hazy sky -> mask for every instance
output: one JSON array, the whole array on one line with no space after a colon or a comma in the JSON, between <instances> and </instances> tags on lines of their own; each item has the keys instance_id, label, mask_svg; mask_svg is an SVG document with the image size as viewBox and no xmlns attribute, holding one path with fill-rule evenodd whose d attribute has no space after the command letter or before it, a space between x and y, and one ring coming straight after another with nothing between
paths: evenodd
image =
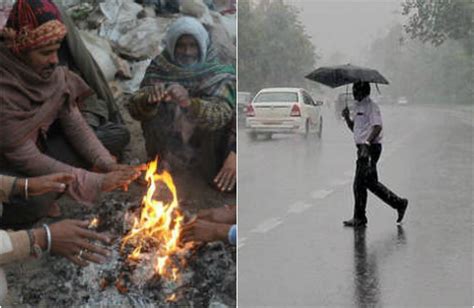
<instances>
[{"instance_id":1,"label":"hazy sky","mask_svg":"<svg viewBox=\"0 0 474 308\"><path fill-rule=\"evenodd\" d=\"M317 50L323 57L319 64L324 64L333 53L339 52L345 55L344 61L351 62L357 64L363 61L363 54L370 44L375 38L386 34L391 25L398 21L401 22L405 19L401 14L401 0L287 0L284 2L294 5L300 9L301 19Z\"/></svg>"}]
</instances>

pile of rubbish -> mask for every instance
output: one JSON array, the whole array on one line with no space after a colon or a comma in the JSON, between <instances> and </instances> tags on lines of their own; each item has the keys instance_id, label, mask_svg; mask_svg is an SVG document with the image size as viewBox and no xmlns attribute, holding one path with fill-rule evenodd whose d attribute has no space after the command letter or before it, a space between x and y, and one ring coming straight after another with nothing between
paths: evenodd
<instances>
[{"instance_id":1,"label":"pile of rubbish","mask_svg":"<svg viewBox=\"0 0 474 308\"><path fill-rule=\"evenodd\" d=\"M221 61L227 64L235 65L236 57L236 0L143 0L139 1L127 0L106 0L102 1L92 0L85 1L73 0L54 0L55 3L61 5L72 19L78 28L82 39L103 72L116 98L125 93L133 93L138 90L140 83L151 60L159 54L163 49L162 41L171 22L181 16L186 15L198 18L210 33L212 43L217 50ZM5 25L14 0L5 0L0 3L0 30Z\"/></svg>"},{"instance_id":2,"label":"pile of rubbish","mask_svg":"<svg viewBox=\"0 0 474 308\"><path fill-rule=\"evenodd\" d=\"M186 15L198 18L209 31L211 35L211 39L218 52L221 61L228 64L235 64L236 56L236 22L235 1L227 0L222 1L184 0L179 1L149 0L138 1L128 0L107 0L96 3L68 0L62 0L67 12L74 21L86 46L102 70L116 97L121 93L132 93L138 90L141 81L149 64L164 48L162 42L168 27L172 21L181 16Z\"/></svg>"}]
</instances>

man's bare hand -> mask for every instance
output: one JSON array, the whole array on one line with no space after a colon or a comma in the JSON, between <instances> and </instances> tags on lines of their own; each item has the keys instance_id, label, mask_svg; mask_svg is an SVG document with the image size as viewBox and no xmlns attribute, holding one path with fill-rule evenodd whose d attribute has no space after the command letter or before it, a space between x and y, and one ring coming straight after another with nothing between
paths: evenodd
<instances>
[{"instance_id":1,"label":"man's bare hand","mask_svg":"<svg viewBox=\"0 0 474 308\"><path fill-rule=\"evenodd\" d=\"M350 117L350 112L348 108L349 107L345 107L342 111L342 113L341 113L344 118L346 118Z\"/></svg>"},{"instance_id":2,"label":"man's bare hand","mask_svg":"<svg viewBox=\"0 0 474 308\"><path fill-rule=\"evenodd\" d=\"M133 170L140 171L145 171L147 168L146 164L142 164L134 166L125 164L112 164L107 166L107 171L129 171Z\"/></svg>"},{"instance_id":3,"label":"man's bare hand","mask_svg":"<svg viewBox=\"0 0 474 308\"><path fill-rule=\"evenodd\" d=\"M160 83L158 84L148 88L148 98L147 103L150 104L158 104L162 101L163 101L166 95L164 84Z\"/></svg>"},{"instance_id":4,"label":"man's bare hand","mask_svg":"<svg viewBox=\"0 0 474 308\"><path fill-rule=\"evenodd\" d=\"M232 190L235 185L236 181L236 152L231 151L224 162L221 169L215 178L214 181L219 189L223 191L227 190L228 191Z\"/></svg>"},{"instance_id":5,"label":"man's bare hand","mask_svg":"<svg viewBox=\"0 0 474 308\"><path fill-rule=\"evenodd\" d=\"M28 194L33 196L37 195L41 195L50 192L54 192L61 193L65 191L67 185L71 183L74 179L74 175L67 173L57 173L48 175L30 178L28 180ZM21 192L24 188L25 182L24 178L18 181L19 189Z\"/></svg>"},{"instance_id":6,"label":"man's bare hand","mask_svg":"<svg viewBox=\"0 0 474 308\"><path fill-rule=\"evenodd\" d=\"M128 187L128 185L140 176L141 172L136 170L130 165L131 169L123 170L113 171L106 174L102 184L101 191L108 192L120 187L122 187L125 191Z\"/></svg>"},{"instance_id":7,"label":"man's bare hand","mask_svg":"<svg viewBox=\"0 0 474 308\"><path fill-rule=\"evenodd\" d=\"M201 209L197 214L197 218L208 221L219 223L232 224L236 223L236 205L225 205L220 207L216 208Z\"/></svg>"},{"instance_id":8,"label":"man's bare hand","mask_svg":"<svg viewBox=\"0 0 474 308\"><path fill-rule=\"evenodd\" d=\"M182 86L180 84L174 83L173 82L166 90L166 94L165 101L173 101L178 103L181 107L185 108L189 107L190 103L191 103L188 91Z\"/></svg>"},{"instance_id":9,"label":"man's bare hand","mask_svg":"<svg viewBox=\"0 0 474 308\"><path fill-rule=\"evenodd\" d=\"M228 232L232 225L228 224L224 224L212 222L200 219L196 219L182 226L182 230L181 239L184 242L196 241L197 242L211 242L220 240L223 241L227 241Z\"/></svg>"},{"instance_id":10,"label":"man's bare hand","mask_svg":"<svg viewBox=\"0 0 474 308\"><path fill-rule=\"evenodd\" d=\"M81 266L86 266L89 262L100 263L105 263L107 255L110 255L110 251L91 242L92 241L98 241L108 245L111 240L108 236L93 231L88 229L89 221L69 220L64 220L50 225L51 235L51 253L62 256L74 263Z\"/></svg>"}]
</instances>

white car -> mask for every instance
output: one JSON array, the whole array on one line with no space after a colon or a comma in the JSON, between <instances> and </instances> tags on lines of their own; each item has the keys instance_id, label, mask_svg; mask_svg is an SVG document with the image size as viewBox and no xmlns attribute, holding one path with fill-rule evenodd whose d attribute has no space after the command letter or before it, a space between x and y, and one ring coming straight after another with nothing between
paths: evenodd
<instances>
[{"instance_id":1,"label":"white car","mask_svg":"<svg viewBox=\"0 0 474 308\"><path fill-rule=\"evenodd\" d=\"M250 104L251 98L251 93L249 92L240 92L240 90L237 94L237 107L239 116L244 114L246 110L248 104Z\"/></svg>"},{"instance_id":2,"label":"white car","mask_svg":"<svg viewBox=\"0 0 474 308\"><path fill-rule=\"evenodd\" d=\"M322 134L323 122L321 110L322 101L314 101L305 89L298 88L268 88L260 90L247 108L246 113L246 125L247 131L251 138L255 138L260 134L264 134L270 137L274 133L299 133L308 136L311 132L321 139Z\"/></svg>"}]
</instances>

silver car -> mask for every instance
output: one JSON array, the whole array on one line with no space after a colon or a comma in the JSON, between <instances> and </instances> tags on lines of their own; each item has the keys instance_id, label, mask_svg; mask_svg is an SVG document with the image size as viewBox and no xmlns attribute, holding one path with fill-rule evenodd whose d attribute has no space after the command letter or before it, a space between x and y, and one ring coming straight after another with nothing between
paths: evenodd
<instances>
[{"instance_id":1,"label":"silver car","mask_svg":"<svg viewBox=\"0 0 474 308\"><path fill-rule=\"evenodd\" d=\"M247 131L251 138L256 138L259 134L263 134L269 137L274 133L298 133L307 136L314 134L320 139L322 135L323 120L321 110L322 101L314 101L307 91L301 88L267 88L259 91L247 108L246 113L246 125Z\"/></svg>"}]
</instances>

